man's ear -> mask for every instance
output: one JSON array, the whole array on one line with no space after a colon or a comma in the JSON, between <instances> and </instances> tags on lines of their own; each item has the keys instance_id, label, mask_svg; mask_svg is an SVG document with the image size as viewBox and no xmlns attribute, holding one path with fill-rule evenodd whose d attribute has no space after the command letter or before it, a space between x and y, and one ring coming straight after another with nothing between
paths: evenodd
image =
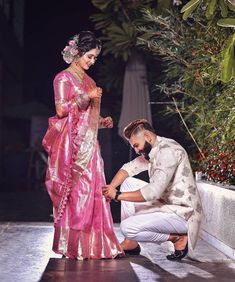
<instances>
[{"instance_id":1,"label":"man's ear","mask_svg":"<svg viewBox=\"0 0 235 282\"><path fill-rule=\"evenodd\" d=\"M150 132L146 130L145 129L144 136L147 141L147 142L151 143L152 138Z\"/></svg>"}]
</instances>

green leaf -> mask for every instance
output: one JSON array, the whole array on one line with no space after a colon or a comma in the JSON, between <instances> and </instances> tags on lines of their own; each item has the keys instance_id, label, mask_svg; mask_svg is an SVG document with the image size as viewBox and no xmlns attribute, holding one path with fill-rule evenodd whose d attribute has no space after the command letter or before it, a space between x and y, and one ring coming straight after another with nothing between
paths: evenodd
<instances>
[{"instance_id":1,"label":"green leaf","mask_svg":"<svg viewBox=\"0 0 235 282\"><path fill-rule=\"evenodd\" d=\"M109 2L111 1L99 0L92 0L92 4L97 8L103 11L104 10L107 8L110 3Z\"/></svg>"},{"instance_id":2,"label":"green leaf","mask_svg":"<svg viewBox=\"0 0 235 282\"><path fill-rule=\"evenodd\" d=\"M183 15L183 19L186 20L198 6L201 2L203 0L192 0L186 4L181 10L181 13L185 13Z\"/></svg>"},{"instance_id":3,"label":"green leaf","mask_svg":"<svg viewBox=\"0 0 235 282\"><path fill-rule=\"evenodd\" d=\"M218 20L217 25L225 27L233 27L234 29L235 25L235 18L224 18L226 19L222 19Z\"/></svg>"},{"instance_id":4,"label":"green leaf","mask_svg":"<svg viewBox=\"0 0 235 282\"><path fill-rule=\"evenodd\" d=\"M223 51L222 52L223 59L222 64L222 72L221 77L222 81L226 83L230 81L231 79L235 77L235 34L234 34L230 36L228 40L227 45Z\"/></svg>"},{"instance_id":5,"label":"green leaf","mask_svg":"<svg viewBox=\"0 0 235 282\"><path fill-rule=\"evenodd\" d=\"M235 6L229 3L227 3L227 7L228 6L230 10L235 12Z\"/></svg>"},{"instance_id":6,"label":"green leaf","mask_svg":"<svg viewBox=\"0 0 235 282\"><path fill-rule=\"evenodd\" d=\"M228 6L226 5L224 0L219 0L219 4L221 12L221 16L223 17L227 17L228 11Z\"/></svg>"},{"instance_id":7,"label":"green leaf","mask_svg":"<svg viewBox=\"0 0 235 282\"><path fill-rule=\"evenodd\" d=\"M200 0L193 0L189 1L186 5L183 6L180 12L183 13L188 10L192 8L195 4L198 4L202 1Z\"/></svg>"},{"instance_id":8,"label":"green leaf","mask_svg":"<svg viewBox=\"0 0 235 282\"><path fill-rule=\"evenodd\" d=\"M104 31L106 27L107 27L111 24L113 20L112 16L108 15L110 14L101 13L98 13L91 15L90 18L95 24L95 27L97 30L102 29Z\"/></svg>"},{"instance_id":9,"label":"green leaf","mask_svg":"<svg viewBox=\"0 0 235 282\"><path fill-rule=\"evenodd\" d=\"M217 5L217 0L210 0L210 1L207 7L206 14L206 18L209 20L212 18L215 12Z\"/></svg>"}]
</instances>

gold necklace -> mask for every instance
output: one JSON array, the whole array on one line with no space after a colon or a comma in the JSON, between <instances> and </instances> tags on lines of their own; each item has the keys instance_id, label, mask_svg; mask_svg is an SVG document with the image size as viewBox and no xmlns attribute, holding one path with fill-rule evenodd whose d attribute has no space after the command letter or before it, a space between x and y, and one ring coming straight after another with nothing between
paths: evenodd
<instances>
[{"instance_id":1,"label":"gold necklace","mask_svg":"<svg viewBox=\"0 0 235 282\"><path fill-rule=\"evenodd\" d=\"M71 66L69 66L68 71L69 69L72 74L74 74L80 81L82 79L85 73L85 71L81 71L79 72L78 70Z\"/></svg>"}]
</instances>

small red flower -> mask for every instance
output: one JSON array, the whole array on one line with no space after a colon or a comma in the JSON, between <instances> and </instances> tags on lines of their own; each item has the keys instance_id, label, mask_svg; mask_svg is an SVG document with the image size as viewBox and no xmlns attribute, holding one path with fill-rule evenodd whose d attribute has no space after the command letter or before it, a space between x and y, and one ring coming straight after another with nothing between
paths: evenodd
<instances>
[{"instance_id":1,"label":"small red flower","mask_svg":"<svg viewBox=\"0 0 235 282\"><path fill-rule=\"evenodd\" d=\"M226 169L227 168L227 164L224 162L223 161L220 165L221 170L222 169Z\"/></svg>"}]
</instances>

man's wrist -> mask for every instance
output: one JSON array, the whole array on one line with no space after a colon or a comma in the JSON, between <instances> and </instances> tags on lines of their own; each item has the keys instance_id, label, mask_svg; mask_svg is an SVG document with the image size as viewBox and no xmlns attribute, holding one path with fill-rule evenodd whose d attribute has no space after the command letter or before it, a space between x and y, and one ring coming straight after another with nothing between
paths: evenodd
<instances>
[{"instance_id":1,"label":"man's wrist","mask_svg":"<svg viewBox=\"0 0 235 282\"><path fill-rule=\"evenodd\" d=\"M118 197L120 197L118 196L122 194L122 192L120 191L116 191L116 195L115 196L114 201L118 202L119 201Z\"/></svg>"}]
</instances>

